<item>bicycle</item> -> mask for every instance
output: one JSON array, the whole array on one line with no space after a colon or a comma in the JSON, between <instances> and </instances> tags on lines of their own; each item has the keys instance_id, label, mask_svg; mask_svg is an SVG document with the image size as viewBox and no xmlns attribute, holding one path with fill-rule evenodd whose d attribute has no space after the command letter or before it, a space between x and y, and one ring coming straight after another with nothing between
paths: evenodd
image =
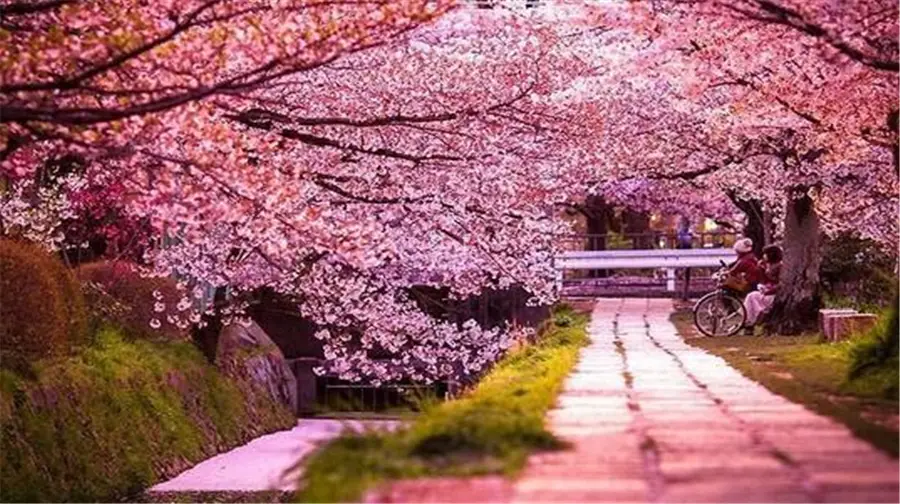
<instances>
[{"instance_id":1,"label":"bicycle","mask_svg":"<svg viewBox=\"0 0 900 504\"><path fill-rule=\"evenodd\" d=\"M693 316L694 324L701 333L708 337L723 336L730 336L736 334L744 325L747 315L740 293L725 286L728 275L727 266L722 262L723 268L712 275L717 284L716 290L705 295L698 300L693 309Z\"/></svg>"}]
</instances>

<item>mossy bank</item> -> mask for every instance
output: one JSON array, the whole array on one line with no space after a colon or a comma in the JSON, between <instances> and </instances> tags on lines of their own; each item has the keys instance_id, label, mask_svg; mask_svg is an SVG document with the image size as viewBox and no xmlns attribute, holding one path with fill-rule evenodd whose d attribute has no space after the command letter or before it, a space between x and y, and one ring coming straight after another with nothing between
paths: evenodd
<instances>
[{"instance_id":1,"label":"mossy bank","mask_svg":"<svg viewBox=\"0 0 900 504\"><path fill-rule=\"evenodd\" d=\"M209 363L195 347L187 342L158 343L124 338L119 331L106 328L98 332L92 345L73 357L37 362L33 367L34 376L24 377L7 370L0 371L0 421L3 427L0 442L0 501L104 501L128 499L147 487L221 451L240 445L259 435L293 426L295 419L288 410L248 383L227 377Z\"/></svg>"}]
</instances>

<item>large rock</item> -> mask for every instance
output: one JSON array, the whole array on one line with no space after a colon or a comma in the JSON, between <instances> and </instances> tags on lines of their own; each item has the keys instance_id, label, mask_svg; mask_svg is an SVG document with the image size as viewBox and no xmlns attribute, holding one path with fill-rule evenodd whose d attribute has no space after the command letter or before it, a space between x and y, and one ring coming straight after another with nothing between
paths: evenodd
<instances>
[{"instance_id":1,"label":"large rock","mask_svg":"<svg viewBox=\"0 0 900 504\"><path fill-rule=\"evenodd\" d=\"M257 324L251 321L249 325L237 323L226 326L219 335L216 347L215 362L218 367L227 373L249 381L256 387L265 391L275 400L288 406L294 413L297 409L297 385L295 377L281 350Z\"/></svg>"}]
</instances>

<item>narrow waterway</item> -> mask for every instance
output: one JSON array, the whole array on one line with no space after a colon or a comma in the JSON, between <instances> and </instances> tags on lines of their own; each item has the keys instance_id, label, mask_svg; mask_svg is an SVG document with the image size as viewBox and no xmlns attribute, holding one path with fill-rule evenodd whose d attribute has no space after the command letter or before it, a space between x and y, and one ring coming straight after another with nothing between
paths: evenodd
<instances>
[{"instance_id":1,"label":"narrow waterway","mask_svg":"<svg viewBox=\"0 0 900 504\"><path fill-rule=\"evenodd\" d=\"M290 491L295 489L302 470L296 463L311 454L318 446L348 431L360 432L366 429L394 429L400 424L396 421L384 420L366 420L300 419L294 428L259 437L244 445L213 457L202 462L171 479L151 487L148 493L191 492L228 492L232 491L249 492L272 490Z\"/></svg>"}]
</instances>

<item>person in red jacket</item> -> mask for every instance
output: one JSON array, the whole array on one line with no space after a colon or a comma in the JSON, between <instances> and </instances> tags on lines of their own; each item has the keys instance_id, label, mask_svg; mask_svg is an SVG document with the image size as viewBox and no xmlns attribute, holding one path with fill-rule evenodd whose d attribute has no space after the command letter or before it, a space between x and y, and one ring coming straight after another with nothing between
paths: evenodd
<instances>
[{"instance_id":1,"label":"person in red jacket","mask_svg":"<svg viewBox=\"0 0 900 504\"><path fill-rule=\"evenodd\" d=\"M783 250L776 245L769 245L763 249L763 257L759 262L759 266L762 276L758 289L748 294L744 301L744 305L747 313L747 318L745 322L745 334L752 335L754 326L758 321L760 316L769 310L774 302L780 280L781 265L783 256Z\"/></svg>"},{"instance_id":2,"label":"person in red jacket","mask_svg":"<svg viewBox=\"0 0 900 504\"><path fill-rule=\"evenodd\" d=\"M736 262L732 264L728 271L729 276L736 280L732 285L743 284L743 288L734 289L746 293L754 290L761 279L761 273L758 266L758 260L753 251L753 241L749 238L742 238L735 243L733 248L738 256Z\"/></svg>"}]
</instances>

